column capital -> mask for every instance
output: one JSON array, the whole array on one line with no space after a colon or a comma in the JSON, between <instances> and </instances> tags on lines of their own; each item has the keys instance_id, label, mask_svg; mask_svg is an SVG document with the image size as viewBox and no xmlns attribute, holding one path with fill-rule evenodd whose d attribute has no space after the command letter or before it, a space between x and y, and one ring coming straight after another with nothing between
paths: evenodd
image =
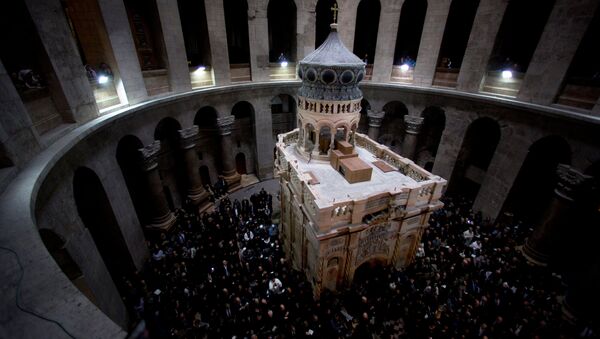
<instances>
[{"instance_id":1,"label":"column capital","mask_svg":"<svg viewBox=\"0 0 600 339\"><path fill-rule=\"evenodd\" d=\"M558 196L570 201L572 201L594 190L595 188L593 177L588 175L583 174L567 164L559 164L556 171L558 176L557 186L555 192Z\"/></svg>"},{"instance_id":2,"label":"column capital","mask_svg":"<svg viewBox=\"0 0 600 339\"><path fill-rule=\"evenodd\" d=\"M376 128L380 127L385 115L384 111L379 112L375 112L370 110L367 110L368 123L370 127L376 127Z\"/></svg>"},{"instance_id":3,"label":"column capital","mask_svg":"<svg viewBox=\"0 0 600 339\"><path fill-rule=\"evenodd\" d=\"M195 147L196 143L196 138L194 138L198 135L199 131L199 127L197 125L193 125L193 126L185 129L179 130L178 131L180 138L180 147L183 149L189 149Z\"/></svg>"},{"instance_id":4,"label":"column capital","mask_svg":"<svg viewBox=\"0 0 600 339\"><path fill-rule=\"evenodd\" d=\"M140 152L141 164L142 168L146 171L150 171L158 166L157 155L161 148L161 144L159 140L155 140L153 143L137 150Z\"/></svg>"},{"instance_id":5,"label":"column capital","mask_svg":"<svg viewBox=\"0 0 600 339\"><path fill-rule=\"evenodd\" d=\"M419 134L424 120L424 118L415 116L407 115L405 115L404 118L405 125L405 129L406 133L411 134Z\"/></svg>"},{"instance_id":6,"label":"column capital","mask_svg":"<svg viewBox=\"0 0 600 339\"><path fill-rule=\"evenodd\" d=\"M230 115L218 118L217 119L217 124L221 133L219 134L223 136L231 134L231 130L233 126L233 124L235 120L235 116L231 115Z\"/></svg>"}]
</instances>

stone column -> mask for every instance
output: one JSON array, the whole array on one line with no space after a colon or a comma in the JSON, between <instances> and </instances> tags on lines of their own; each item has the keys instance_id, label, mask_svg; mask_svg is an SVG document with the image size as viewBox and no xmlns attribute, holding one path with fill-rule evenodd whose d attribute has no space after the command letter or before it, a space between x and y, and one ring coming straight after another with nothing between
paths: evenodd
<instances>
[{"instance_id":1,"label":"stone column","mask_svg":"<svg viewBox=\"0 0 600 339\"><path fill-rule=\"evenodd\" d=\"M568 165L563 164L559 164L557 169L558 179L557 185L554 191L554 197L541 222L534 230L523 247L523 254L530 261L539 265L548 265L559 255L561 238L565 229L571 225L572 217L570 211L573 204L584 195L585 191L592 187L593 177L585 175Z\"/></svg>"},{"instance_id":2,"label":"stone column","mask_svg":"<svg viewBox=\"0 0 600 339\"><path fill-rule=\"evenodd\" d=\"M204 190L199 173L199 161L198 156L195 151L196 141L199 130L198 126L194 125L192 127L178 131L180 138L180 145L186 169L186 174L188 182L187 193L187 197L193 205L198 205L205 201L209 194Z\"/></svg>"},{"instance_id":3,"label":"stone column","mask_svg":"<svg viewBox=\"0 0 600 339\"><path fill-rule=\"evenodd\" d=\"M379 135L381 124L385 115L385 111L378 112L374 112L370 110L367 111L368 123L368 135L373 141L377 142Z\"/></svg>"},{"instance_id":4,"label":"stone column","mask_svg":"<svg viewBox=\"0 0 600 339\"><path fill-rule=\"evenodd\" d=\"M250 63L252 78L252 82L262 82L269 81L269 53L267 7L267 1L261 0L248 0L248 21L250 52Z\"/></svg>"},{"instance_id":5,"label":"stone column","mask_svg":"<svg viewBox=\"0 0 600 339\"><path fill-rule=\"evenodd\" d=\"M217 124L219 128L219 132L221 137L221 151L223 170L223 175L229 186L229 190L232 190L240 185L241 176L237 173L234 155L232 153L233 147L233 143L231 135L231 131L235 118L233 115L228 115L217 119Z\"/></svg>"},{"instance_id":6,"label":"stone column","mask_svg":"<svg viewBox=\"0 0 600 339\"><path fill-rule=\"evenodd\" d=\"M413 78L414 85L427 86L432 85L440 49L449 12L451 0L435 0L429 2L425 19Z\"/></svg>"},{"instance_id":7,"label":"stone column","mask_svg":"<svg viewBox=\"0 0 600 339\"><path fill-rule=\"evenodd\" d=\"M599 3L597 0L572 1L566 0L558 0L555 4L526 72L521 88L516 99L543 105L549 105L553 103L560 90L567 72L579 45L595 13Z\"/></svg>"},{"instance_id":8,"label":"stone column","mask_svg":"<svg viewBox=\"0 0 600 339\"><path fill-rule=\"evenodd\" d=\"M160 150L160 141L156 140L153 143L139 150L142 162L142 168L145 175L147 194L146 198L148 205L148 224L144 226L150 230L168 231L173 226L176 221L174 214L169 208L164 194L163 187L158 171L158 166L157 155Z\"/></svg>"},{"instance_id":9,"label":"stone column","mask_svg":"<svg viewBox=\"0 0 600 339\"><path fill-rule=\"evenodd\" d=\"M404 140L402 146L402 156L410 159L414 161L418 140L418 135L420 132L424 119L425 118L409 115L404 115L405 129L405 133Z\"/></svg>"},{"instance_id":10,"label":"stone column","mask_svg":"<svg viewBox=\"0 0 600 339\"><path fill-rule=\"evenodd\" d=\"M380 15L374 65L373 74L372 78L374 82L389 82L392 68L399 22L401 10L404 0L394 1L386 0L388 1L382 1L382 9Z\"/></svg>"},{"instance_id":11,"label":"stone column","mask_svg":"<svg viewBox=\"0 0 600 339\"><path fill-rule=\"evenodd\" d=\"M33 125L30 117L22 101L1 61L0 62L0 144L3 148L5 155L12 164L18 166L25 163L40 151L40 146L39 137Z\"/></svg>"},{"instance_id":12,"label":"stone column","mask_svg":"<svg viewBox=\"0 0 600 339\"><path fill-rule=\"evenodd\" d=\"M353 47L356 25L357 9L360 1L352 0L338 0L337 2L339 7L338 18L338 33L341 40L348 49L348 50L353 51Z\"/></svg>"},{"instance_id":13,"label":"stone column","mask_svg":"<svg viewBox=\"0 0 600 339\"><path fill-rule=\"evenodd\" d=\"M135 104L145 100L147 97L147 92L142 74L140 65L130 27L125 6L122 0L98 0L98 4L101 12L114 57L116 62L121 83L116 84L121 99L127 99L122 101L131 104Z\"/></svg>"},{"instance_id":14,"label":"stone column","mask_svg":"<svg viewBox=\"0 0 600 339\"><path fill-rule=\"evenodd\" d=\"M74 39L60 0L26 0L25 2L51 65L58 84L50 87L53 99L64 121L69 122L84 122L98 116L98 110L93 92L88 80Z\"/></svg>"},{"instance_id":15,"label":"stone column","mask_svg":"<svg viewBox=\"0 0 600 339\"><path fill-rule=\"evenodd\" d=\"M457 81L457 89L461 91L474 92L478 92L489 61L499 28L509 0L481 0L474 20L471 32Z\"/></svg>"},{"instance_id":16,"label":"stone column","mask_svg":"<svg viewBox=\"0 0 600 339\"><path fill-rule=\"evenodd\" d=\"M188 91L191 90L191 80L188 67L185 47L178 8L177 1L167 0L156 0L156 4L159 16L167 58L168 73L171 91L175 93Z\"/></svg>"},{"instance_id":17,"label":"stone column","mask_svg":"<svg viewBox=\"0 0 600 339\"><path fill-rule=\"evenodd\" d=\"M227 33L225 27L225 22L223 0L204 1L205 8L208 31L208 36L210 44L212 67L216 86L225 85L230 84L230 70L228 50L227 39Z\"/></svg>"}]
</instances>

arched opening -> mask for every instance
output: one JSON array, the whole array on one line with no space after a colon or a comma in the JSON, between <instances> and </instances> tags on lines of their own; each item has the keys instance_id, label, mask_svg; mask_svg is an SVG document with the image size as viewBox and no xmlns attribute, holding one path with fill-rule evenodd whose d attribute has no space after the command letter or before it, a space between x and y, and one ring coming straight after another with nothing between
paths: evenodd
<instances>
[{"instance_id":1,"label":"arched opening","mask_svg":"<svg viewBox=\"0 0 600 339\"><path fill-rule=\"evenodd\" d=\"M549 16L554 6L555 0L533 0L529 1L509 1L499 29L487 68L487 72L482 85L482 91L511 96L516 96L520 88L522 81ZM510 78L506 72L503 71L510 72Z\"/></svg>"},{"instance_id":2,"label":"arched opening","mask_svg":"<svg viewBox=\"0 0 600 339\"><path fill-rule=\"evenodd\" d=\"M103 109L120 104L121 102L117 93L116 86L119 80L119 71L113 53L106 30L102 14L98 5L97 0L65 0L61 2L78 47L82 61L87 73L89 82L94 94L99 109ZM101 76L104 76L102 83L98 82Z\"/></svg>"},{"instance_id":3,"label":"arched opening","mask_svg":"<svg viewBox=\"0 0 600 339\"><path fill-rule=\"evenodd\" d=\"M379 288L386 286L375 286L371 284L377 284L377 282L381 282L385 281L383 277L385 265L385 260L377 258L373 258L364 262L359 266L355 269L353 278L351 283L357 288L367 288L370 290L384 290Z\"/></svg>"},{"instance_id":4,"label":"arched opening","mask_svg":"<svg viewBox=\"0 0 600 339\"><path fill-rule=\"evenodd\" d=\"M380 132L378 142L391 148L395 152L400 153L401 147L404 137L405 131L404 116L408 114L408 110L404 104L398 101L393 101L386 104L383 108L385 114L380 128Z\"/></svg>"},{"instance_id":5,"label":"arched opening","mask_svg":"<svg viewBox=\"0 0 600 339\"><path fill-rule=\"evenodd\" d=\"M468 128L458 155L447 191L451 195L460 195L472 201L475 199L482 183L484 181L487 169L493 157L501 135L500 127L497 121L491 118L483 117L472 122Z\"/></svg>"},{"instance_id":6,"label":"arched opening","mask_svg":"<svg viewBox=\"0 0 600 339\"><path fill-rule=\"evenodd\" d=\"M217 122L218 113L213 107L205 106L198 110L194 117L193 124L199 127L198 141L196 144L196 148L201 165L206 165L211 167L215 172L219 172L222 169L219 167L222 163L220 147L220 140ZM209 183L203 181L204 184Z\"/></svg>"},{"instance_id":7,"label":"arched opening","mask_svg":"<svg viewBox=\"0 0 600 339\"><path fill-rule=\"evenodd\" d=\"M436 71L432 85L450 87L456 87L458 75L466 49L474 20L479 4L479 0L453 0L450 7L447 21L438 57L438 61Z\"/></svg>"},{"instance_id":8,"label":"arched opening","mask_svg":"<svg viewBox=\"0 0 600 339\"><path fill-rule=\"evenodd\" d=\"M330 24L333 23L333 19L332 8L338 4L335 0L317 0L316 11L315 44L315 49L319 47L326 39L330 32Z\"/></svg>"},{"instance_id":9,"label":"arched opening","mask_svg":"<svg viewBox=\"0 0 600 339\"><path fill-rule=\"evenodd\" d=\"M268 6L267 10L269 43L269 61L272 62L290 61L296 61L296 6L293 0L270 0Z\"/></svg>"},{"instance_id":10,"label":"arched opening","mask_svg":"<svg viewBox=\"0 0 600 339\"><path fill-rule=\"evenodd\" d=\"M255 164L256 154L255 130L254 121L254 108L248 101L240 101L235 104L232 109L231 114L235 117L234 124L232 131L232 136L236 143L236 149L230 151L237 153L244 153L247 158L247 162L251 164ZM248 174L254 173L254 166L246 170Z\"/></svg>"},{"instance_id":11,"label":"arched opening","mask_svg":"<svg viewBox=\"0 0 600 339\"><path fill-rule=\"evenodd\" d=\"M246 0L223 0L224 12L226 29L229 60L231 72L231 82L242 81L251 81L250 64L249 33L248 26L248 5Z\"/></svg>"},{"instance_id":12,"label":"arched opening","mask_svg":"<svg viewBox=\"0 0 600 339\"><path fill-rule=\"evenodd\" d=\"M82 271L73 259L65 247L65 241L53 231L48 229L40 229L39 231L42 241L50 254L62 271L77 288L91 301L96 304L96 300L94 295L84 278Z\"/></svg>"},{"instance_id":13,"label":"arched opening","mask_svg":"<svg viewBox=\"0 0 600 339\"><path fill-rule=\"evenodd\" d=\"M597 9L595 14L583 38L571 63L564 81L563 87L561 92L557 99L557 103L570 106L586 109L592 109L600 97L600 50L598 47L598 38L600 35L600 9Z\"/></svg>"},{"instance_id":14,"label":"arched opening","mask_svg":"<svg viewBox=\"0 0 600 339\"><path fill-rule=\"evenodd\" d=\"M0 13L0 30L5 33L0 35L0 45L6 47L0 48L0 58L4 67L27 110L33 126L40 136L66 122L73 122L74 118L66 104L66 98L58 81L51 81L57 78L55 71L37 31L24 1L4 1Z\"/></svg>"},{"instance_id":15,"label":"arched opening","mask_svg":"<svg viewBox=\"0 0 600 339\"><path fill-rule=\"evenodd\" d=\"M445 125L446 120L444 111L438 107L432 106L426 108L421 115L424 119L419 138L416 158L418 164L425 164L429 162L433 163L434 162Z\"/></svg>"},{"instance_id":16,"label":"arched opening","mask_svg":"<svg viewBox=\"0 0 600 339\"><path fill-rule=\"evenodd\" d=\"M160 140L161 144L161 150L158 157L158 168L160 177L165 188L165 193L168 199L171 197L173 205L170 207L175 207L182 206L186 196L185 168L179 147L179 130L181 130L181 125L177 120L171 117L166 117L159 121L155 130L154 136L155 140Z\"/></svg>"},{"instance_id":17,"label":"arched opening","mask_svg":"<svg viewBox=\"0 0 600 339\"><path fill-rule=\"evenodd\" d=\"M143 178L144 174L141 168L139 150L145 146L142 143L136 136L130 135L125 135L118 143L116 154L117 161L121 169L128 191L133 203L139 221L143 224L148 224L149 211L146 209L149 205L145 199L146 195L143 193L147 190Z\"/></svg>"},{"instance_id":18,"label":"arched opening","mask_svg":"<svg viewBox=\"0 0 600 339\"><path fill-rule=\"evenodd\" d=\"M328 154L328 152L331 146L331 128L328 126L322 126L319 132L319 154L324 155Z\"/></svg>"},{"instance_id":19,"label":"arched opening","mask_svg":"<svg viewBox=\"0 0 600 339\"><path fill-rule=\"evenodd\" d=\"M367 134L368 132L369 121L367 120L369 119L367 114L371 107L370 103L365 99L361 99L361 105L360 118L358 126L358 132L363 134Z\"/></svg>"},{"instance_id":20,"label":"arched opening","mask_svg":"<svg viewBox=\"0 0 600 339\"><path fill-rule=\"evenodd\" d=\"M305 132L304 147L305 151L310 152L312 152L315 146L316 140L316 135L315 128L312 124L308 123L304 128Z\"/></svg>"},{"instance_id":21,"label":"arched opening","mask_svg":"<svg viewBox=\"0 0 600 339\"><path fill-rule=\"evenodd\" d=\"M246 163L246 158L244 154L244 153L241 152L237 154L235 158L236 163L236 167L237 173L242 174L247 174Z\"/></svg>"},{"instance_id":22,"label":"arched opening","mask_svg":"<svg viewBox=\"0 0 600 339\"><path fill-rule=\"evenodd\" d=\"M379 0L361 0L358 6L356 17L356 25L353 52L369 65L373 65L375 55L379 22L381 7Z\"/></svg>"},{"instance_id":23,"label":"arched opening","mask_svg":"<svg viewBox=\"0 0 600 339\"><path fill-rule=\"evenodd\" d=\"M277 140L277 135L291 131L295 128L296 116L296 103L292 96L285 94L281 94L271 99L272 127L273 129L273 138L276 143Z\"/></svg>"},{"instance_id":24,"label":"arched opening","mask_svg":"<svg viewBox=\"0 0 600 339\"><path fill-rule=\"evenodd\" d=\"M95 172L88 168L84 167L80 167L74 172L73 183L73 192L78 214L84 226L88 229L113 281L123 296L125 292L125 288L123 278L135 271L135 267L115 216L112 207L101 182Z\"/></svg>"},{"instance_id":25,"label":"arched opening","mask_svg":"<svg viewBox=\"0 0 600 339\"><path fill-rule=\"evenodd\" d=\"M204 0L177 0L178 6L188 65L190 69L190 75L192 87L195 88L203 86L212 85L212 75L208 68L212 64L211 55L211 48L209 39L205 5Z\"/></svg>"},{"instance_id":26,"label":"arched opening","mask_svg":"<svg viewBox=\"0 0 600 339\"><path fill-rule=\"evenodd\" d=\"M559 164L571 164L571 150L569 145L562 137L556 136L547 136L535 142L529 147L529 151L509 192L502 208L502 213L510 213L514 215L517 220L522 220L530 223L534 223L539 221L545 209L549 206L554 194L553 192L556 187L556 169Z\"/></svg>"},{"instance_id":27,"label":"arched opening","mask_svg":"<svg viewBox=\"0 0 600 339\"><path fill-rule=\"evenodd\" d=\"M392 74L392 80L409 82L413 79L412 74L418 54L427 8L427 0L406 0L402 7L398 28L395 46Z\"/></svg>"},{"instance_id":28,"label":"arched opening","mask_svg":"<svg viewBox=\"0 0 600 339\"><path fill-rule=\"evenodd\" d=\"M201 180L203 185L207 185L212 183L208 166L204 165L202 166L200 166L199 171Z\"/></svg>"}]
</instances>

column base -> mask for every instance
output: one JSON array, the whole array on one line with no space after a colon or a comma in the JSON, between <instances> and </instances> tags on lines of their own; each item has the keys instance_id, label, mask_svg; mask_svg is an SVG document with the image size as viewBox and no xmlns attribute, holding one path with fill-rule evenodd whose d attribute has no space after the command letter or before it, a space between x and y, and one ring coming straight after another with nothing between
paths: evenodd
<instances>
[{"instance_id":1,"label":"column base","mask_svg":"<svg viewBox=\"0 0 600 339\"><path fill-rule=\"evenodd\" d=\"M224 172L223 175L224 180L227 182L228 186L228 192L232 192L237 190L241 188L241 175L234 170L233 172Z\"/></svg>"},{"instance_id":2,"label":"column base","mask_svg":"<svg viewBox=\"0 0 600 339\"><path fill-rule=\"evenodd\" d=\"M534 249L530 244L528 239L525 244L521 249L522 253L527 260L531 263L535 265L544 267L549 265L550 260L549 256Z\"/></svg>"},{"instance_id":3,"label":"column base","mask_svg":"<svg viewBox=\"0 0 600 339\"><path fill-rule=\"evenodd\" d=\"M175 223L177 219L176 218L173 212L169 211L170 212L161 217L157 218L153 218L152 223L144 226L147 228L147 229L153 231L168 232Z\"/></svg>"},{"instance_id":4,"label":"column base","mask_svg":"<svg viewBox=\"0 0 600 339\"><path fill-rule=\"evenodd\" d=\"M208 199L209 193L204 190L205 189L201 187L197 189L192 189L188 190L187 197L190 201L191 205L196 206L201 204Z\"/></svg>"}]
</instances>

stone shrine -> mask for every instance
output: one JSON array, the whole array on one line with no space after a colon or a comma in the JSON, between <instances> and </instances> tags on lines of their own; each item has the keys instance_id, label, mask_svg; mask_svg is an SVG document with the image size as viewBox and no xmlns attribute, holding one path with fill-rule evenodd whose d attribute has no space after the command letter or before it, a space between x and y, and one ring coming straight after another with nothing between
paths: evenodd
<instances>
[{"instance_id":1,"label":"stone shrine","mask_svg":"<svg viewBox=\"0 0 600 339\"><path fill-rule=\"evenodd\" d=\"M298 129L277 136L275 170L280 177L282 239L285 251L294 268L305 272L317 297L324 288L334 291L352 282L356 269L361 265L374 263L404 267L412 261L431 212L444 206L439 200L447 180L426 171L407 158L401 156L357 131L360 116L362 93L357 84L365 77L365 63L348 50L339 39L336 24L332 24L330 34L322 45L299 62L298 75L303 81L297 97Z\"/></svg>"}]
</instances>

